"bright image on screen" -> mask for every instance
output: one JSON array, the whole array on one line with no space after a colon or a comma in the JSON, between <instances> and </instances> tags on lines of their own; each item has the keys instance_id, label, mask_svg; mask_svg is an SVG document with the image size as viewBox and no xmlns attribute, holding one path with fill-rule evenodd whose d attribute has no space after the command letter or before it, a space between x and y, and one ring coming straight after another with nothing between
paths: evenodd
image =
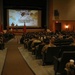
<instances>
[{"instance_id":1,"label":"bright image on screen","mask_svg":"<svg viewBox=\"0 0 75 75\"><path fill-rule=\"evenodd\" d=\"M37 10L17 10L9 9L8 12L8 20L9 26L12 26L13 23L15 27L16 25L19 26L24 26L24 22L26 26L28 26L33 27L31 26L36 27L40 26L38 24L39 20L38 22L39 15L39 11Z\"/></svg>"}]
</instances>

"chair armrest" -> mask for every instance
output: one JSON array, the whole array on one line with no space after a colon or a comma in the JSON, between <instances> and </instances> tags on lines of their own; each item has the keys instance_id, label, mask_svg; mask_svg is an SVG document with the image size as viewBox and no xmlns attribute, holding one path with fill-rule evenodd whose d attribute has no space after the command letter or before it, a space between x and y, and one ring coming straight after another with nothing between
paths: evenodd
<instances>
[{"instance_id":1,"label":"chair armrest","mask_svg":"<svg viewBox=\"0 0 75 75\"><path fill-rule=\"evenodd\" d=\"M61 58L56 58L58 57L53 56L54 60L58 61L59 63L61 60Z\"/></svg>"},{"instance_id":2,"label":"chair armrest","mask_svg":"<svg viewBox=\"0 0 75 75\"><path fill-rule=\"evenodd\" d=\"M45 54L46 56L45 52L42 52L42 60L46 59L45 58Z\"/></svg>"},{"instance_id":3,"label":"chair armrest","mask_svg":"<svg viewBox=\"0 0 75 75\"><path fill-rule=\"evenodd\" d=\"M57 57L53 56L54 60L55 60L59 61Z\"/></svg>"}]
</instances>

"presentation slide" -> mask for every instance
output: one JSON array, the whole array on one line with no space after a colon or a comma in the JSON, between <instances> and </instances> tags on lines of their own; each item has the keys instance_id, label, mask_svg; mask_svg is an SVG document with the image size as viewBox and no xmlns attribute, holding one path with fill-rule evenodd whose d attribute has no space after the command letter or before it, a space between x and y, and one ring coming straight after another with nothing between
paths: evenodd
<instances>
[{"instance_id":1,"label":"presentation slide","mask_svg":"<svg viewBox=\"0 0 75 75\"><path fill-rule=\"evenodd\" d=\"M14 9L8 9L8 23L9 27L12 26L19 26L20 27L24 26L24 24L28 27L41 27L41 10L28 10Z\"/></svg>"}]
</instances>

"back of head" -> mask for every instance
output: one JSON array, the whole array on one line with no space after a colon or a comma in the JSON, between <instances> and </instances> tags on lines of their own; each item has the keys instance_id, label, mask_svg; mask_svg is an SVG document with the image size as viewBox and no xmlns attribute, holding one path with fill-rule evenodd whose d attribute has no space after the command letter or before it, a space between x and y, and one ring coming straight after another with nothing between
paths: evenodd
<instances>
[{"instance_id":1,"label":"back of head","mask_svg":"<svg viewBox=\"0 0 75 75\"><path fill-rule=\"evenodd\" d=\"M50 39L44 39L45 44L49 44L50 43Z\"/></svg>"}]
</instances>

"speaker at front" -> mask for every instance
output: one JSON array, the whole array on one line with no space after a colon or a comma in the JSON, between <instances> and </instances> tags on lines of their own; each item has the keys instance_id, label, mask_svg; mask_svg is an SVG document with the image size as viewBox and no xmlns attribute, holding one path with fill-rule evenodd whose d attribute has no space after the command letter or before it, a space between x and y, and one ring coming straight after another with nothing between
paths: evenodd
<instances>
[{"instance_id":1,"label":"speaker at front","mask_svg":"<svg viewBox=\"0 0 75 75\"><path fill-rule=\"evenodd\" d=\"M54 10L54 15L55 19L59 19L59 14L58 10Z\"/></svg>"},{"instance_id":2,"label":"speaker at front","mask_svg":"<svg viewBox=\"0 0 75 75\"><path fill-rule=\"evenodd\" d=\"M59 14L58 10L54 10L54 16L59 16Z\"/></svg>"}]
</instances>

